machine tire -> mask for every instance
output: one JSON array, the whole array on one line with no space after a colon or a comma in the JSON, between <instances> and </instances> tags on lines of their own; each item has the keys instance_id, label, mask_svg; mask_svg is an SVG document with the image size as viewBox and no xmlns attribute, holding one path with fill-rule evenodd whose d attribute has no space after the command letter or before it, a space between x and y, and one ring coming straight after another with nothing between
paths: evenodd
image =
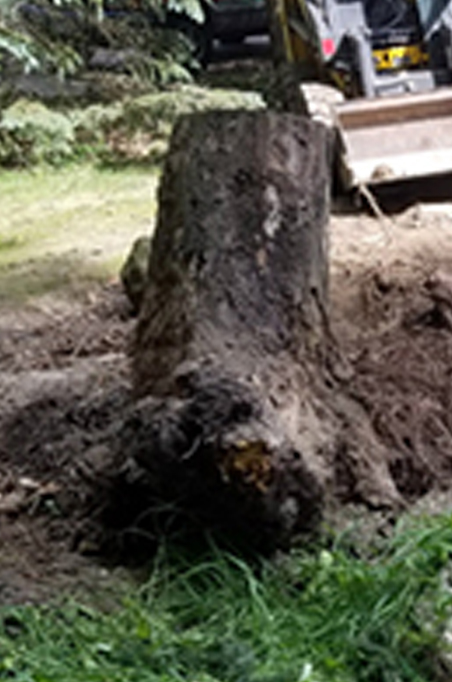
<instances>
[{"instance_id":1,"label":"machine tire","mask_svg":"<svg viewBox=\"0 0 452 682\"><path fill-rule=\"evenodd\" d=\"M193 45L193 52L196 59L202 67L206 67L210 60L212 51L212 39L210 23L208 19L203 23L199 23L182 13L171 13L168 18L167 25L171 28L184 34Z\"/></svg>"},{"instance_id":2,"label":"machine tire","mask_svg":"<svg viewBox=\"0 0 452 682\"><path fill-rule=\"evenodd\" d=\"M222 45L229 46L236 46L241 45L244 41L246 36L242 35L237 35L235 36L222 36L218 39Z\"/></svg>"}]
</instances>

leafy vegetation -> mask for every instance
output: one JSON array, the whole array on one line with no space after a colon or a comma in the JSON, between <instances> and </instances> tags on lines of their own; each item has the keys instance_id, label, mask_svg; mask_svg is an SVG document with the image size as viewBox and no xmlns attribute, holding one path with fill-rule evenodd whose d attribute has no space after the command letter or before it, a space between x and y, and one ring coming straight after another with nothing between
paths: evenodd
<instances>
[{"instance_id":1,"label":"leafy vegetation","mask_svg":"<svg viewBox=\"0 0 452 682\"><path fill-rule=\"evenodd\" d=\"M4 110L0 125L0 167L28 167L43 163L58 165L68 161L87 157L105 163L121 163L125 161L161 161L174 121L182 114L211 109L256 108L262 106L262 101L257 94L223 90L210 90L192 86L186 86L166 92L158 92L110 105L94 105L69 111L53 110L38 102L19 100Z\"/></svg>"},{"instance_id":2,"label":"leafy vegetation","mask_svg":"<svg viewBox=\"0 0 452 682\"><path fill-rule=\"evenodd\" d=\"M0 165L8 167L17 166L29 166L44 161L57 166L72 155L75 142L74 130L70 120L61 113L49 111L42 103L19 101L5 111L0 124Z\"/></svg>"},{"instance_id":3,"label":"leafy vegetation","mask_svg":"<svg viewBox=\"0 0 452 682\"><path fill-rule=\"evenodd\" d=\"M0 73L12 60L27 70L50 70L61 75L70 74L87 65L92 54L92 47L98 45L121 51L124 68L153 84L165 86L172 82L189 79L189 69L195 68L196 63L194 59L195 47L188 37L193 34L184 29L188 26L195 26L204 19L200 0L142 0L138 4L120 0L0 0ZM179 23L166 18L184 16L184 21ZM161 30L170 27L183 30Z\"/></svg>"},{"instance_id":4,"label":"leafy vegetation","mask_svg":"<svg viewBox=\"0 0 452 682\"><path fill-rule=\"evenodd\" d=\"M339 541L331 547L310 551L298 551L276 562L252 566L233 555L211 548L207 557L184 564L161 552L148 583L138 593L126 595L119 608L110 613L72 603L55 606L13 608L3 611L0 629L0 678L32 682L174 682L322 682L428 682L448 678L446 632L451 614L450 557L452 550L452 517L445 516L404 524L375 556L357 557Z\"/></svg>"}]
</instances>

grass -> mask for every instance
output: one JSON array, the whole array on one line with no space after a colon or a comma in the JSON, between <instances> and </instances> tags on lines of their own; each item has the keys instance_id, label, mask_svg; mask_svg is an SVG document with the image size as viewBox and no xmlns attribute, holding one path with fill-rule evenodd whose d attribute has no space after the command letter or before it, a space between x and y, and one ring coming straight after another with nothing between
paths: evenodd
<instances>
[{"instance_id":1,"label":"grass","mask_svg":"<svg viewBox=\"0 0 452 682\"><path fill-rule=\"evenodd\" d=\"M28 682L377 682L431 682L440 679L440 652L445 646L443 635L451 615L451 591L446 579L452 550L452 517L445 516L411 522L398 530L375 557L357 557L339 543L313 552L299 551L276 562L251 566L236 556L211 548L208 556L185 564L161 553L148 582L138 593L128 595L117 610L107 613L72 603L56 606L12 608L3 611L0 629L0 678Z\"/></svg>"},{"instance_id":2,"label":"grass","mask_svg":"<svg viewBox=\"0 0 452 682\"><path fill-rule=\"evenodd\" d=\"M101 169L88 165L73 165L57 170L46 168L29 171L11 171L0 173L1 212L0 217L0 304L20 302L50 291L57 293L79 290L95 281L104 281L115 277L134 239L141 235L151 233L156 211L155 193L158 180L157 170L153 167L125 168L120 171Z\"/></svg>"}]
</instances>

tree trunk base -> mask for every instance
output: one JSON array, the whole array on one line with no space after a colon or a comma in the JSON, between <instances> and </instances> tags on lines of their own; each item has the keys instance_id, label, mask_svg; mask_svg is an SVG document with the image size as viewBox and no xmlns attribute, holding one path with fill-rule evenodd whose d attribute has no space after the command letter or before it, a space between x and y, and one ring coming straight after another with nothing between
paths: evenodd
<instances>
[{"instance_id":1,"label":"tree trunk base","mask_svg":"<svg viewBox=\"0 0 452 682\"><path fill-rule=\"evenodd\" d=\"M295 534L316 528L327 500L356 499L378 506L401 502L385 465L385 451L376 440L362 409L348 396L347 377L328 327L328 269L327 228L329 212L330 136L324 127L292 114L222 112L186 117L176 126L161 185L159 218L150 256L147 285L138 325L133 357L134 387L138 402L122 433L122 450L145 470L152 494L202 519L203 523L244 539L247 544L266 550L287 545Z\"/></svg>"}]
</instances>

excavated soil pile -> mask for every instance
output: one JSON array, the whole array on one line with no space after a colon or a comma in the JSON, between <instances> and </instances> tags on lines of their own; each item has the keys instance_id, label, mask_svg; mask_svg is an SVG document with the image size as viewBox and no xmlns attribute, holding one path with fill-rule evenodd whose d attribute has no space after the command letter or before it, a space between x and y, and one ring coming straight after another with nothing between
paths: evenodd
<instances>
[{"instance_id":1,"label":"excavated soil pile","mask_svg":"<svg viewBox=\"0 0 452 682\"><path fill-rule=\"evenodd\" d=\"M432 311L417 320L406 320L401 328L388 331L359 356L355 364L356 380L355 389L358 397L366 407L376 433L388 447L389 469L399 491L405 500L411 501L435 488L448 488L451 482L452 468L452 384L451 379L452 357L451 328L438 319L436 310L432 306Z\"/></svg>"},{"instance_id":2,"label":"excavated soil pile","mask_svg":"<svg viewBox=\"0 0 452 682\"><path fill-rule=\"evenodd\" d=\"M433 206L419 206L397 217L385 226L375 220L353 218L333 219L333 253L337 256L332 265L335 332L353 367L352 388L358 400L364 405L376 434L387 447L388 466L398 490L407 503L433 490L448 489L451 483L452 465L452 422L451 415L452 385L452 212L449 204Z\"/></svg>"}]
</instances>

